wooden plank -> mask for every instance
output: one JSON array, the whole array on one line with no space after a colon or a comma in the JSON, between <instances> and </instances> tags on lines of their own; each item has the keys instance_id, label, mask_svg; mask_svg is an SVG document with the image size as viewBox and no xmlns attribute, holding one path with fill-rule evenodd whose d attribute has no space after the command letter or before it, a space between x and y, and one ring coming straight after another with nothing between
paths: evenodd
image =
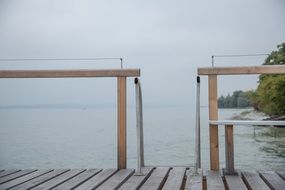
<instances>
[{"instance_id":1,"label":"wooden plank","mask_svg":"<svg viewBox=\"0 0 285 190\"><path fill-rule=\"evenodd\" d=\"M210 166L211 170L215 170L218 171L219 169L219 148L218 129L216 125L209 124L210 152ZM208 88L209 94L209 119L212 120L217 120L218 118L218 112L217 93L217 75L209 75L208 78L208 84L209 90Z\"/></svg>"},{"instance_id":2,"label":"wooden plank","mask_svg":"<svg viewBox=\"0 0 285 190\"><path fill-rule=\"evenodd\" d=\"M264 66L253 66L233 67L212 67L198 68L198 75L232 75L251 74L285 74L285 65L268 65Z\"/></svg>"},{"instance_id":3,"label":"wooden plank","mask_svg":"<svg viewBox=\"0 0 285 190\"><path fill-rule=\"evenodd\" d=\"M89 179L79 186L77 186L76 190L89 190L94 189L103 183L118 171L117 169L106 169L101 172L93 177Z\"/></svg>"},{"instance_id":4,"label":"wooden plank","mask_svg":"<svg viewBox=\"0 0 285 190\"><path fill-rule=\"evenodd\" d=\"M134 170L132 169L121 169L96 189L100 190L104 190L117 189L133 174L134 174Z\"/></svg>"},{"instance_id":5,"label":"wooden plank","mask_svg":"<svg viewBox=\"0 0 285 190\"><path fill-rule=\"evenodd\" d=\"M0 178L13 174L20 171L21 170L12 169L14 170L7 170L0 173Z\"/></svg>"},{"instance_id":6,"label":"wooden plank","mask_svg":"<svg viewBox=\"0 0 285 190\"><path fill-rule=\"evenodd\" d=\"M284 190L285 188L285 182L279 175L272 171L267 171L269 172L260 172L261 176L261 177L271 189L278 190Z\"/></svg>"},{"instance_id":7,"label":"wooden plank","mask_svg":"<svg viewBox=\"0 0 285 190\"><path fill-rule=\"evenodd\" d=\"M70 180L69 180L62 184L56 187L54 190L67 190L74 189L74 188L79 186L90 179L91 178L96 175L103 170L100 169L90 169L74 177Z\"/></svg>"},{"instance_id":8,"label":"wooden plank","mask_svg":"<svg viewBox=\"0 0 285 190\"><path fill-rule=\"evenodd\" d=\"M127 166L127 142L126 129L127 125L126 121L127 117L126 106L126 77L119 77L117 78L118 92L118 111L117 132L117 147L118 145L117 152L117 165L118 169L125 169Z\"/></svg>"},{"instance_id":9,"label":"wooden plank","mask_svg":"<svg viewBox=\"0 0 285 190\"><path fill-rule=\"evenodd\" d=\"M261 178L258 173L254 172L252 172L244 171L243 173L242 171L242 176L248 188L251 189L266 190L270 190L270 189L266 184Z\"/></svg>"},{"instance_id":10,"label":"wooden plank","mask_svg":"<svg viewBox=\"0 0 285 190\"><path fill-rule=\"evenodd\" d=\"M41 176L28 181L24 183L13 188L11 189L15 190L18 190L29 189L33 188L54 178L68 171L67 169L56 169L58 170L53 170L53 171Z\"/></svg>"},{"instance_id":11,"label":"wooden plank","mask_svg":"<svg viewBox=\"0 0 285 190\"><path fill-rule=\"evenodd\" d=\"M207 180L207 190L220 190L225 189L224 185L223 180L219 171L208 171Z\"/></svg>"},{"instance_id":12,"label":"wooden plank","mask_svg":"<svg viewBox=\"0 0 285 190\"><path fill-rule=\"evenodd\" d=\"M162 188L164 190L180 190L182 188L183 182L185 177L186 169L185 167L176 167L172 169L171 169L168 175L168 177L165 183Z\"/></svg>"},{"instance_id":13,"label":"wooden plank","mask_svg":"<svg viewBox=\"0 0 285 190\"><path fill-rule=\"evenodd\" d=\"M239 172L238 175L226 175L224 176L227 186L229 190L247 190L247 188L241 177L241 175Z\"/></svg>"},{"instance_id":14,"label":"wooden plank","mask_svg":"<svg viewBox=\"0 0 285 190\"><path fill-rule=\"evenodd\" d=\"M169 167L160 167L155 169L147 180L142 186L140 189L143 190L156 190L160 189L163 185L166 179L170 169Z\"/></svg>"},{"instance_id":15,"label":"wooden plank","mask_svg":"<svg viewBox=\"0 0 285 190\"><path fill-rule=\"evenodd\" d=\"M285 179L285 171L278 171L277 173L284 181Z\"/></svg>"},{"instance_id":16,"label":"wooden plank","mask_svg":"<svg viewBox=\"0 0 285 190\"><path fill-rule=\"evenodd\" d=\"M4 183L20 177L26 175L35 171L37 170L26 169L28 170L23 170L12 174L4 177L0 178L0 184L3 184Z\"/></svg>"},{"instance_id":17,"label":"wooden plank","mask_svg":"<svg viewBox=\"0 0 285 190\"><path fill-rule=\"evenodd\" d=\"M137 175L135 174L130 177L119 189L120 190L135 190L140 188L142 184L146 181L151 174L154 169L153 167L143 167L142 169L142 173L145 175Z\"/></svg>"},{"instance_id":18,"label":"wooden plank","mask_svg":"<svg viewBox=\"0 0 285 190\"><path fill-rule=\"evenodd\" d=\"M200 169L197 174L192 173L194 172L189 171L187 177L185 185L185 190L202 190L203 188L203 177L202 173L203 173Z\"/></svg>"},{"instance_id":19,"label":"wooden plank","mask_svg":"<svg viewBox=\"0 0 285 190\"><path fill-rule=\"evenodd\" d=\"M271 121L273 120L267 121L262 121L246 120L211 120L210 119L209 124L218 125L235 125L236 128L236 126L245 125L256 125L273 126L281 126L285 125L285 121Z\"/></svg>"},{"instance_id":20,"label":"wooden plank","mask_svg":"<svg viewBox=\"0 0 285 190\"><path fill-rule=\"evenodd\" d=\"M233 174L235 173L234 162L234 148L233 125L225 125L225 156L226 168L225 173L228 174Z\"/></svg>"},{"instance_id":21,"label":"wooden plank","mask_svg":"<svg viewBox=\"0 0 285 190\"><path fill-rule=\"evenodd\" d=\"M138 69L106 69L104 70L0 70L0 78L68 78L73 77L71 78L78 77L135 77L140 76L140 70Z\"/></svg>"},{"instance_id":22,"label":"wooden plank","mask_svg":"<svg viewBox=\"0 0 285 190\"><path fill-rule=\"evenodd\" d=\"M85 171L84 169L74 169L65 173L50 180L32 189L35 190L48 190L52 189L68 180L74 178L72 177L76 176L81 173Z\"/></svg>"},{"instance_id":23,"label":"wooden plank","mask_svg":"<svg viewBox=\"0 0 285 190\"><path fill-rule=\"evenodd\" d=\"M17 186L26 182L30 180L34 179L43 175L47 173L53 171L51 170L40 170L36 171L26 175L13 180L0 185L0 189L2 190L3 189L9 189L13 187Z\"/></svg>"}]
</instances>

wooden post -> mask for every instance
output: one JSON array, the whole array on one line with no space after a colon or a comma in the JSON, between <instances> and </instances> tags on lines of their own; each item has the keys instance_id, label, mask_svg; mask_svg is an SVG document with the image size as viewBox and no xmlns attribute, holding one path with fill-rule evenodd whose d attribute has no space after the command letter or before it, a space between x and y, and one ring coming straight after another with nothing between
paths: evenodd
<instances>
[{"instance_id":1,"label":"wooden post","mask_svg":"<svg viewBox=\"0 0 285 190\"><path fill-rule=\"evenodd\" d=\"M226 170L226 174L235 174L234 165L234 152L233 135L233 125L225 125L225 154Z\"/></svg>"},{"instance_id":2,"label":"wooden post","mask_svg":"<svg viewBox=\"0 0 285 190\"><path fill-rule=\"evenodd\" d=\"M218 133L218 129L217 125L211 125L210 123L209 127L210 145L210 166L211 170L219 170L219 144ZM217 75L210 75L208 76L209 98L209 119L212 120L217 120L218 118L218 112L217 93Z\"/></svg>"},{"instance_id":3,"label":"wooden post","mask_svg":"<svg viewBox=\"0 0 285 190\"><path fill-rule=\"evenodd\" d=\"M118 93L118 106L117 131L117 141L118 139L117 146L117 165L118 169L124 169L127 167L127 163L126 159L127 155L126 148L127 144L125 143L127 142L126 135L126 77L117 77Z\"/></svg>"}]
</instances>

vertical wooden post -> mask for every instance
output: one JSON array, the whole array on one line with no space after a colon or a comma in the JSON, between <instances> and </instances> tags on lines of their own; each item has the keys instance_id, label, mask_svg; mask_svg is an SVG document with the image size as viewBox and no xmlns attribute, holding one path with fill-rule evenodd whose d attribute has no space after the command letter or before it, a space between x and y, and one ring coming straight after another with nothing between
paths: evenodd
<instances>
[{"instance_id":1,"label":"vertical wooden post","mask_svg":"<svg viewBox=\"0 0 285 190\"><path fill-rule=\"evenodd\" d=\"M117 150L117 165L118 169L124 169L127 167L127 163L126 159L127 155L126 148L127 144L125 143L127 142L126 135L126 77L118 77L117 80L118 93L117 91L118 99L117 98L118 103L118 108L117 115L118 113L117 124Z\"/></svg>"},{"instance_id":2,"label":"vertical wooden post","mask_svg":"<svg viewBox=\"0 0 285 190\"><path fill-rule=\"evenodd\" d=\"M229 174L235 174L234 165L234 152L233 135L233 125L225 125L225 151L226 173Z\"/></svg>"},{"instance_id":3,"label":"vertical wooden post","mask_svg":"<svg viewBox=\"0 0 285 190\"><path fill-rule=\"evenodd\" d=\"M211 170L219 170L219 146L218 131L218 127L215 125L209 125L210 146L210 166ZM210 75L208 76L209 98L209 119L212 120L217 120L218 118L218 112L217 93L217 75Z\"/></svg>"}]
</instances>

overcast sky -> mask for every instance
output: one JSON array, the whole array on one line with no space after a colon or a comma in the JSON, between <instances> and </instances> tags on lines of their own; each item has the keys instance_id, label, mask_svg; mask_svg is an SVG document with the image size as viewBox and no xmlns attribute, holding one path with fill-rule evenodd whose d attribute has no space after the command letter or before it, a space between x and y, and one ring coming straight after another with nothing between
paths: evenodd
<instances>
[{"instance_id":1,"label":"overcast sky","mask_svg":"<svg viewBox=\"0 0 285 190\"><path fill-rule=\"evenodd\" d=\"M172 1L162 0L120 0L8 0L0 0L0 58L70 58L93 57L124 57L124 67L141 68L144 99L144 103L149 105L162 104L195 104L195 78L198 67L211 66L211 56L222 54L236 54L269 53L276 49L277 44L285 42L285 0L239 0L201 1L179 0ZM15 104L72 103L86 104L116 102L115 89L116 81L111 79L83 79L79 80L61 79L50 80L20 79L1 79L0 84L1 90L0 101L1 105ZM34 68L78 68L82 69L95 68L110 68L119 67L119 61L102 61L100 62L66 62L0 63L1 68ZM219 80L219 94L226 94L237 89L248 90L256 87L257 77L247 77L245 79L224 77ZM217 66L261 65L266 57L244 57L242 58L217 58L215 62ZM128 86L129 105L133 103L134 88L132 79L129 79ZM202 77L202 98L206 100L207 79Z\"/></svg>"}]
</instances>

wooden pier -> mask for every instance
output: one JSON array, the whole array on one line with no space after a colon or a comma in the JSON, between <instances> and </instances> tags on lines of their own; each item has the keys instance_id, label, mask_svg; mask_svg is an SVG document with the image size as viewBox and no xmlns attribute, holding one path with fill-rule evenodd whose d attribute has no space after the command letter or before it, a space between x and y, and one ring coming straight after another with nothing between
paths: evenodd
<instances>
[{"instance_id":1,"label":"wooden pier","mask_svg":"<svg viewBox=\"0 0 285 190\"><path fill-rule=\"evenodd\" d=\"M145 167L143 159L143 136L138 142L138 147L141 147L138 158L142 158L138 161L138 169L127 169L127 140L126 136L127 124L127 106L126 108L127 96L126 81L128 77L136 77L140 76L140 69L94 70L9 70L0 71L0 78L45 78L112 77L117 78L117 101L118 105L117 120L117 168L113 169L50 169L0 170L0 190L8 189L17 190L24 190L28 189L39 190L47 190L54 189L58 190L73 189L79 190L104 189L108 190L119 189L123 189L130 190L134 189L153 190L163 189L164 190L183 190L190 189L213 190L242 190L246 189L255 190L285 190L285 171L240 171L235 169L234 164L234 137L233 128L234 124L230 123L225 123L226 161L226 166L225 170L221 170L219 156L219 142L218 127L221 123L218 119L217 94L217 75L248 74L285 74L285 66L260 66L262 67L220 68L198 68L198 75L208 75L209 89L209 116L210 120L209 125L210 132L209 136L210 146L210 170L205 172L201 170L194 174L195 169L187 167ZM142 116L140 122L142 125Z\"/></svg>"},{"instance_id":2,"label":"wooden pier","mask_svg":"<svg viewBox=\"0 0 285 190\"><path fill-rule=\"evenodd\" d=\"M15 190L24 190L28 189L37 190L48 190L52 189L57 190L68 190L72 189L79 190L90 190L94 189L103 190L111 190L115 189L124 190L134 190L138 189L147 190L186 190L190 189L201 190L221 190L225 189L232 190L245 190L249 189L256 190L285 190L285 171L281 172L241 172L237 175L223 175L222 173L215 171L209 171L203 175L201 171L196 175L192 174L193 170L185 167L156 167L143 167L142 171L144 175L137 174L134 169L77 169L71 169L37 170L33 169L25 170L6 170L0 172L0 190L4 190L8 189Z\"/></svg>"}]
</instances>

